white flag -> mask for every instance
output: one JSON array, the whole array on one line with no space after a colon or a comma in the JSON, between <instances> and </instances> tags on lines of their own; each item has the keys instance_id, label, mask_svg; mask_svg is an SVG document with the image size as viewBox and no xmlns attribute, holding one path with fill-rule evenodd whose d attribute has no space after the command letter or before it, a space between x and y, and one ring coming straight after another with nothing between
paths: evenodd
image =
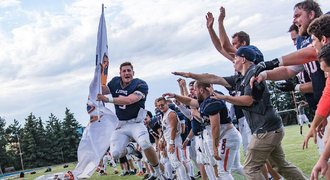
<instances>
[{"instance_id":1,"label":"white flag","mask_svg":"<svg viewBox=\"0 0 330 180\"><path fill-rule=\"evenodd\" d=\"M103 156L110 145L111 136L116 127L117 127L118 119L112 111L105 107L103 103L99 101L96 101L98 93L101 93L101 85L106 85L108 70L109 61L106 25L104 17L104 6L102 3L102 13L100 19L98 30L97 40L96 55L96 60L94 76L89 88L89 95L87 105L87 110L90 116L90 122L85 129L77 151L78 155L78 164L73 172L76 178L87 178L91 177L98 165Z\"/></svg>"}]
</instances>

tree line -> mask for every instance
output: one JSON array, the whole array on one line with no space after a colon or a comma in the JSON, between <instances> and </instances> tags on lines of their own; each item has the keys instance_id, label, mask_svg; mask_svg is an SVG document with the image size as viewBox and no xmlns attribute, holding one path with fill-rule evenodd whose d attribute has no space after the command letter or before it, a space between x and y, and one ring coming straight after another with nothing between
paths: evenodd
<instances>
[{"instance_id":1,"label":"tree line","mask_svg":"<svg viewBox=\"0 0 330 180\"><path fill-rule=\"evenodd\" d=\"M282 118L283 123L286 127L286 125L290 125L297 124L297 109L299 102L303 101L307 101L306 100L302 93L298 92L292 91L285 92L278 89L276 85L280 82L268 81L267 83L270 94L270 97L272 104L276 109L279 113ZM305 113L309 120L311 121L313 118L315 112L312 112L310 108L309 107L305 107ZM293 88L297 84L297 80L298 81L296 77L288 79L284 82L288 84L290 84Z\"/></svg>"},{"instance_id":2,"label":"tree line","mask_svg":"<svg viewBox=\"0 0 330 180\"><path fill-rule=\"evenodd\" d=\"M49 118L45 124L39 116L38 118L31 112L25 120L24 127L16 120L6 128L6 120L0 116L0 166L3 173L6 166L7 167L14 167L16 171L22 169L21 156L23 163L24 169L27 169L64 163L77 161L77 150L82 134L82 127L75 118L73 113L66 107L64 120L57 118L54 114L50 114Z\"/></svg>"}]
</instances>

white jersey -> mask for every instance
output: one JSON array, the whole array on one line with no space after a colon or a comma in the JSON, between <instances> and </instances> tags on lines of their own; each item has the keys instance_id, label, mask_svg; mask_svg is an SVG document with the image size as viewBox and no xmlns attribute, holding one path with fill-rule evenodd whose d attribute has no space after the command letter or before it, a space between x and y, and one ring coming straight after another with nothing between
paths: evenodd
<instances>
[{"instance_id":1,"label":"white jersey","mask_svg":"<svg viewBox=\"0 0 330 180\"><path fill-rule=\"evenodd\" d=\"M169 109L167 109L169 110L165 112L162 118L161 123L164 137L166 141L172 140L171 139L171 132L172 128L171 128L169 123L169 119L168 114L169 116L170 112L174 112L175 113L173 110ZM176 136L175 138L179 137L179 136L181 132L181 127L178 116L176 114L178 122L177 124L176 131Z\"/></svg>"}]
</instances>

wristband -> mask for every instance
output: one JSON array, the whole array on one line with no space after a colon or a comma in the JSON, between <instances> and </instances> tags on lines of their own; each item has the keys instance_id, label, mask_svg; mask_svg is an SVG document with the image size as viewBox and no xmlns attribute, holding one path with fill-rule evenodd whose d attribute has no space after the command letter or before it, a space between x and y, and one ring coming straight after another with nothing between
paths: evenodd
<instances>
[{"instance_id":1,"label":"wristband","mask_svg":"<svg viewBox=\"0 0 330 180\"><path fill-rule=\"evenodd\" d=\"M187 136L186 141L188 141L189 143L190 139L189 136L188 138Z\"/></svg>"},{"instance_id":2,"label":"wristband","mask_svg":"<svg viewBox=\"0 0 330 180\"><path fill-rule=\"evenodd\" d=\"M267 73L264 71L260 73L259 76L261 76L265 81L267 78Z\"/></svg>"},{"instance_id":3,"label":"wristband","mask_svg":"<svg viewBox=\"0 0 330 180\"><path fill-rule=\"evenodd\" d=\"M279 66L283 66L283 61L282 57L280 57L278 58L279 64Z\"/></svg>"},{"instance_id":4,"label":"wristband","mask_svg":"<svg viewBox=\"0 0 330 180\"><path fill-rule=\"evenodd\" d=\"M295 87L295 91L300 92L300 88L301 84L297 84Z\"/></svg>"},{"instance_id":5,"label":"wristband","mask_svg":"<svg viewBox=\"0 0 330 180\"><path fill-rule=\"evenodd\" d=\"M174 140L170 140L169 143L170 145L174 145Z\"/></svg>"},{"instance_id":6,"label":"wristband","mask_svg":"<svg viewBox=\"0 0 330 180\"><path fill-rule=\"evenodd\" d=\"M108 97L108 101L109 103L113 103L114 101L113 97Z\"/></svg>"}]
</instances>

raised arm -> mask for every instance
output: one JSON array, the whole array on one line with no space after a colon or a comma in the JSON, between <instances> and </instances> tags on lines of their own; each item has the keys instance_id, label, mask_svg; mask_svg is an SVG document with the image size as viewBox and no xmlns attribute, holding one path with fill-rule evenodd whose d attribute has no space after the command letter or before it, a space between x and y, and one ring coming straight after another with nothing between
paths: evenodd
<instances>
[{"instance_id":1,"label":"raised arm","mask_svg":"<svg viewBox=\"0 0 330 180\"><path fill-rule=\"evenodd\" d=\"M228 36L225 29L223 21L224 21L225 15L225 9L224 7L220 7L220 14L218 20L219 27L219 31L220 41L224 50L230 55L234 58L234 54L236 53L237 49L231 44Z\"/></svg>"},{"instance_id":2,"label":"raised arm","mask_svg":"<svg viewBox=\"0 0 330 180\"><path fill-rule=\"evenodd\" d=\"M301 65L300 66L290 67L279 67L272 70L264 71L263 71L259 74L257 73L256 75L258 76L253 76L250 81L250 86L253 87L253 82L256 81L259 83L264 80L271 80L273 81L286 80L298 74L303 68ZM257 65L258 66L260 63Z\"/></svg>"},{"instance_id":3,"label":"raised arm","mask_svg":"<svg viewBox=\"0 0 330 180\"><path fill-rule=\"evenodd\" d=\"M198 74L187 72L172 72L172 74L182 76L187 78L191 78L205 83L214 84L222 85L222 86L230 88L231 87L229 83L223 78L215 75L213 74L204 73L202 74Z\"/></svg>"},{"instance_id":4,"label":"raised arm","mask_svg":"<svg viewBox=\"0 0 330 180\"><path fill-rule=\"evenodd\" d=\"M197 108L199 107L199 104L197 100L189 97L179 95L172 93L166 93L162 95L164 96L162 97L174 98L178 101L189 106Z\"/></svg>"},{"instance_id":5,"label":"raised arm","mask_svg":"<svg viewBox=\"0 0 330 180\"><path fill-rule=\"evenodd\" d=\"M311 46L309 46L283 56L269 61L261 62L256 66L256 69L255 74L257 75L266 70L271 70L277 67L281 66L300 65L309 62L315 61L317 58L317 54L316 49Z\"/></svg>"},{"instance_id":6,"label":"raised arm","mask_svg":"<svg viewBox=\"0 0 330 180\"><path fill-rule=\"evenodd\" d=\"M192 115L191 110L186 107L186 106L182 104L178 104L180 105L177 105L178 109L182 112L182 114L190 120L193 118Z\"/></svg>"},{"instance_id":7,"label":"raised arm","mask_svg":"<svg viewBox=\"0 0 330 180\"><path fill-rule=\"evenodd\" d=\"M234 58L234 57L228 54L223 48L221 44L220 40L215 32L213 28L214 18L212 13L210 12L208 12L206 16L207 26L208 31L211 39L214 46L217 50L219 52L226 58L233 62Z\"/></svg>"},{"instance_id":8,"label":"raised arm","mask_svg":"<svg viewBox=\"0 0 330 180\"><path fill-rule=\"evenodd\" d=\"M316 50L312 46L308 46L308 47L300 49L299 50L286 55L282 56L282 64L278 64L283 66L296 65L303 64L308 62L315 61L317 58L317 54Z\"/></svg>"},{"instance_id":9,"label":"raised arm","mask_svg":"<svg viewBox=\"0 0 330 180\"><path fill-rule=\"evenodd\" d=\"M224 95L214 92L213 91L213 96L217 99L223 100L235 105L242 106L251 106L253 104L253 100L252 96L247 95L239 96L232 96Z\"/></svg>"},{"instance_id":10,"label":"raised arm","mask_svg":"<svg viewBox=\"0 0 330 180\"><path fill-rule=\"evenodd\" d=\"M286 80L290 78L295 76L296 75L301 71L299 70L293 69L286 67L280 67L273 70L268 71L264 71L267 73L267 80L271 80L275 81L282 80Z\"/></svg>"},{"instance_id":11,"label":"raised arm","mask_svg":"<svg viewBox=\"0 0 330 180\"><path fill-rule=\"evenodd\" d=\"M180 78L177 80L179 85L180 90L180 94L184 96L188 96L189 92L188 94L188 90L186 85L186 81L183 79Z\"/></svg>"},{"instance_id":12,"label":"raised arm","mask_svg":"<svg viewBox=\"0 0 330 180\"><path fill-rule=\"evenodd\" d=\"M313 88L311 80L310 82L305 83L301 84L297 84L295 85L294 83L290 82L277 83L276 85L276 89L277 88L282 91L286 92L297 91L305 94L306 93L313 93Z\"/></svg>"}]
</instances>

